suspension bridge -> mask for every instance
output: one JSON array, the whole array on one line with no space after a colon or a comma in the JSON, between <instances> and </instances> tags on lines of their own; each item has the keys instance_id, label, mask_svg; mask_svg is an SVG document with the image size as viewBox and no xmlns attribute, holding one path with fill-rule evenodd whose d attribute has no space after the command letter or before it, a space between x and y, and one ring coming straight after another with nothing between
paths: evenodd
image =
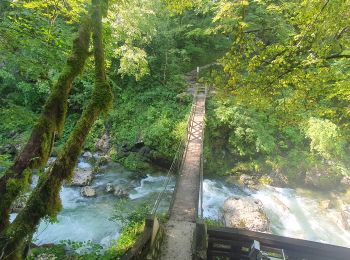
<instances>
[{"instance_id":1,"label":"suspension bridge","mask_svg":"<svg viewBox=\"0 0 350 260\"><path fill-rule=\"evenodd\" d=\"M202 85L197 83L199 68L197 68L197 76L195 71L191 72L187 77L193 97L192 107L188 117L186 133L180 143L164 182L164 189L159 193L155 202L150 216L146 221L145 228L143 233L132 248L125 253L122 260L137 259L142 260L146 259L177 260L202 260L207 259L214 260L241 260L245 259L252 260L317 260L341 260L350 259L350 249L343 247L256 232L230 228L208 228L203 221L203 209L202 205L203 191L203 148L205 121L205 107L208 89ZM160 203L164 198L171 179L173 175L178 176L169 209L169 220L164 224L159 223L157 216Z\"/></svg>"}]
</instances>

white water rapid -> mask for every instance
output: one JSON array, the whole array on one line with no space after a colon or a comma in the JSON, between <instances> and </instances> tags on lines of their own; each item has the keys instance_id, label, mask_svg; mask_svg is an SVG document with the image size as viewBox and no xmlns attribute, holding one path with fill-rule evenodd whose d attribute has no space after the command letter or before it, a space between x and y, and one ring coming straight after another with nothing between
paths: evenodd
<instances>
[{"instance_id":1,"label":"white water rapid","mask_svg":"<svg viewBox=\"0 0 350 260\"><path fill-rule=\"evenodd\" d=\"M339 215L335 209L323 209L320 205L322 199L315 193L285 188L278 188L269 186L265 186L256 191L252 191L248 189L243 189L238 186L217 180L211 180L205 179L203 186L204 197L203 200L204 216L213 219L220 219L222 216L221 210L225 200L231 196L250 196L261 201L263 203L265 211L271 223L271 231L275 234L290 237L303 239L350 247L350 231L345 230L341 225Z\"/></svg>"},{"instance_id":2,"label":"white water rapid","mask_svg":"<svg viewBox=\"0 0 350 260\"><path fill-rule=\"evenodd\" d=\"M106 248L111 245L112 241L118 238L121 228L121 223L109 219L117 213L114 206L119 199L112 194L105 191L107 183L117 186L127 187L129 192L128 207L134 207L143 201L148 201L152 207L159 190L160 192L163 188L165 177L160 175L148 175L140 181L133 180L130 177L131 173L118 166L109 168L105 173L96 175L91 186L96 189L97 196L92 198L87 198L80 195L80 187L63 187L60 193L63 207L57 218L58 222L54 223L49 223L43 220L33 238L33 242L38 245L54 243L57 244L64 240L81 241L91 241ZM160 210L164 210L168 207L171 197L171 193L174 187L174 180L172 179L164 198L160 206ZM81 160L77 167L86 169L92 166ZM34 176L32 187L36 185L38 176ZM11 214L11 221L15 218L16 214Z\"/></svg>"},{"instance_id":3,"label":"white water rapid","mask_svg":"<svg viewBox=\"0 0 350 260\"><path fill-rule=\"evenodd\" d=\"M131 173L118 166L109 167L104 174L97 174L91 186L96 189L97 197L87 198L80 196L80 187L62 187L61 194L63 209L58 216L58 223L52 223L42 222L34 236L34 243L39 244L58 243L63 240L86 241L90 240L107 248L112 241L118 238L121 228L121 223L109 220L113 215L117 214L114 205L119 199L112 194L106 193L105 188L108 182L115 186L127 187L129 191L128 206L133 207L146 200L152 206L158 194L163 188L165 176L154 174L149 174L140 181L132 180ZM350 232L343 229L339 223L339 219L336 210L324 209L320 206L321 198L315 193L298 190L265 186L256 191L249 190L233 184L229 184L219 179L205 179L203 186L204 195L203 199L204 217L219 220L222 216L221 210L225 200L231 196L251 196L261 201L270 220L272 233L284 236L305 239L350 247ZM166 210L171 199L171 194L175 184L175 177L170 182L160 207L162 211ZM78 168L88 168L92 166L81 160ZM31 186L35 186L36 178ZM11 214L13 219L16 214ZM350 212L350 204L347 208Z\"/></svg>"}]
</instances>

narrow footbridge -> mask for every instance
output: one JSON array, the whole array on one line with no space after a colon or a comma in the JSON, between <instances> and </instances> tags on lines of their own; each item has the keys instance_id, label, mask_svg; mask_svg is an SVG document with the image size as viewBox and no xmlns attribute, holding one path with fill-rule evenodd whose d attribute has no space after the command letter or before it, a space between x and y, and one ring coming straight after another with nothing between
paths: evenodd
<instances>
[{"instance_id":1,"label":"narrow footbridge","mask_svg":"<svg viewBox=\"0 0 350 260\"><path fill-rule=\"evenodd\" d=\"M176 260L204 259L217 260L239 260L243 259L256 260L274 260L278 259L285 260L343 260L350 259L350 249L342 247L262 233L230 228L211 228L206 226L203 221L202 195L203 173L203 146L205 119L205 105L208 92L207 88L196 83L193 74L188 78L193 94L193 104L189 114L185 136L179 145L175 156L164 183L164 189L158 195L150 216L146 221L145 228L143 233L132 248L126 252L122 259L136 259L143 260L147 259ZM157 214L160 203L164 198L172 176L178 176L169 209L169 218L167 222L162 224L157 220Z\"/></svg>"}]
</instances>

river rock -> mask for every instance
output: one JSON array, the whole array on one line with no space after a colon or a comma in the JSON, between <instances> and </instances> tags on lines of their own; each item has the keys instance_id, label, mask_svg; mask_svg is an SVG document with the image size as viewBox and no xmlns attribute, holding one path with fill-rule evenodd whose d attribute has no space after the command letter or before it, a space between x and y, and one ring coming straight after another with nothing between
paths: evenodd
<instances>
[{"instance_id":1,"label":"river rock","mask_svg":"<svg viewBox=\"0 0 350 260\"><path fill-rule=\"evenodd\" d=\"M319 202L321 203L320 204L321 208L326 209L331 209L333 205L332 206L331 200L323 200Z\"/></svg>"},{"instance_id":2,"label":"river rock","mask_svg":"<svg viewBox=\"0 0 350 260\"><path fill-rule=\"evenodd\" d=\"M115 188L114 187L111 183L107 183L106 186L105 190L107 193L111 193L115 191Z\"/></svg>"},{"instance_id":3,"label":"river rock","mask_svg":"<svg viewBox=\"0 0 350 260\"><path fill-rule=\"evenodd\" d=\"M87 151L88 152L84 152L82 156L84 159L92 159L93 158L93 154L91 152Z\"/></svg>"},{"instance_id":4,"label":"river rock","mask_svg":"<svg viewBox=\"0 0 350 260\"><path fill-rule=\"evenodd\" d=\"M75 172L74 176L70 184L72 186L88 186L90 185L92 181L94 176L91 169L80 169L78 168Z\"/></svg>"},{"instance_id":5,"label":"river rock","mask_svg":"<svg viewBox=\"0 0 350 260\"><path fill-rule=\"evenodd\" d=\"M97 142L95 146L97 150L104 152L107 152L109 150L110 146L110 144L109 139L110 139L107 133L103 134L102 136Z\"/></svg>"},{"instance_id":6,"label":"river rock","mask_svg":"<svg viewBox=\"0 0 350 260\"><path fill-rule=\"evenodd\" d=\"M317 187L321 185L320 180L322 176L322 173L316 168L314 168L306 172L305 175L305 179L304 181L306 185L314 187Z\"/></svg>"},{"instance_id":7,"label":"river rock","mask_svg":"<svg viewBox=\"0 0 350 260\"><path fill-rule=\"evenodd\" d=\"M88 197L95 197L96 195L96 190L93 188L89 186L84 186L86 187L81 188L81 192L80 190L81 196Z\"/></svg>"},{"instance_id":8,"label":"river rock","mask_svg":"<svg viewBox=\"0 0 350 260\"><path fill-rule=\"evenodd\" d=\"M223 215L225 226L235 228L239 228L244 229L261 232L270 232L270 223L264 211L262 203L258 200L254 199L250 197L242 197L244 198L236 197L229 197L225 202L223 208Z\"/></svg>"},{"instance_id":9,"label":"river rock","mask_svg":"<svg viewBox=\"0 0 350 260\"><path fill-rule=\"evenodd\" d=\"M111 161L112 163L112 161L111 157L110 157L106 155L102 156L98 157L99 158L95 161L97 161L97 165L99 166L103 166L108 165Z\"/></svg>"},{"instance_id":10,"label":"river rock","mask_svg":"<svg viewBox=\"0 0 350 260\"><path fill-rule=\"evenodd\" d=\"M114 195L120 198L128 198L129 194L127 190L124 188L120 186L116 186L115 188L114 186Z\"/></svg>"},{"instance_id":11,"label":"river rock","mask_svg":"<svg viewBox=\"0 0 350 260\"><path fill-rule=\"evenodd\" d=\"M340 183L345 186L349 186L350 188L350 176L345 176L341 179Z\"/></svg>"},{"instance_id":12,"label":"river rock","mask_svg":"<svg viewBox=\"0 0 350 260\"><path fill-rule=\"evenodd\" d=\"M239 180L240 183L248 187L255 186L256 184L256 182L255 182L253 177L249 175L245 174L241 174L243 175L240 175Z\"/></svg>"}]
</instances>

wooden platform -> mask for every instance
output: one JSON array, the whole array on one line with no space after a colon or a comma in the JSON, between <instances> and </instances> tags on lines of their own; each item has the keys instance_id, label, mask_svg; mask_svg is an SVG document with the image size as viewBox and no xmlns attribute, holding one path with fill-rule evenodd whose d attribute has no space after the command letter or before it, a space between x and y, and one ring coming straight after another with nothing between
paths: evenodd
<instances>
[{"instance_id":1,"label":"wooden platform","mask_svg":"<svg viewBox=\"0 0 350 260\"><path fill-rule=\"evenodd\" d=\"M269 259L307 260L343 260L350 259L350 248L304 240L257 232L225 227L227 228L208 228L207 235L208 239L207 258L209 260L213 260L217 259L228 260L258 259L260 258L249 257L249 250L254 241L260 244L261 251L267 254L271 252L274 256ZM243 250L244 248L248 250Z\"/></svg>"}]
</instances>

